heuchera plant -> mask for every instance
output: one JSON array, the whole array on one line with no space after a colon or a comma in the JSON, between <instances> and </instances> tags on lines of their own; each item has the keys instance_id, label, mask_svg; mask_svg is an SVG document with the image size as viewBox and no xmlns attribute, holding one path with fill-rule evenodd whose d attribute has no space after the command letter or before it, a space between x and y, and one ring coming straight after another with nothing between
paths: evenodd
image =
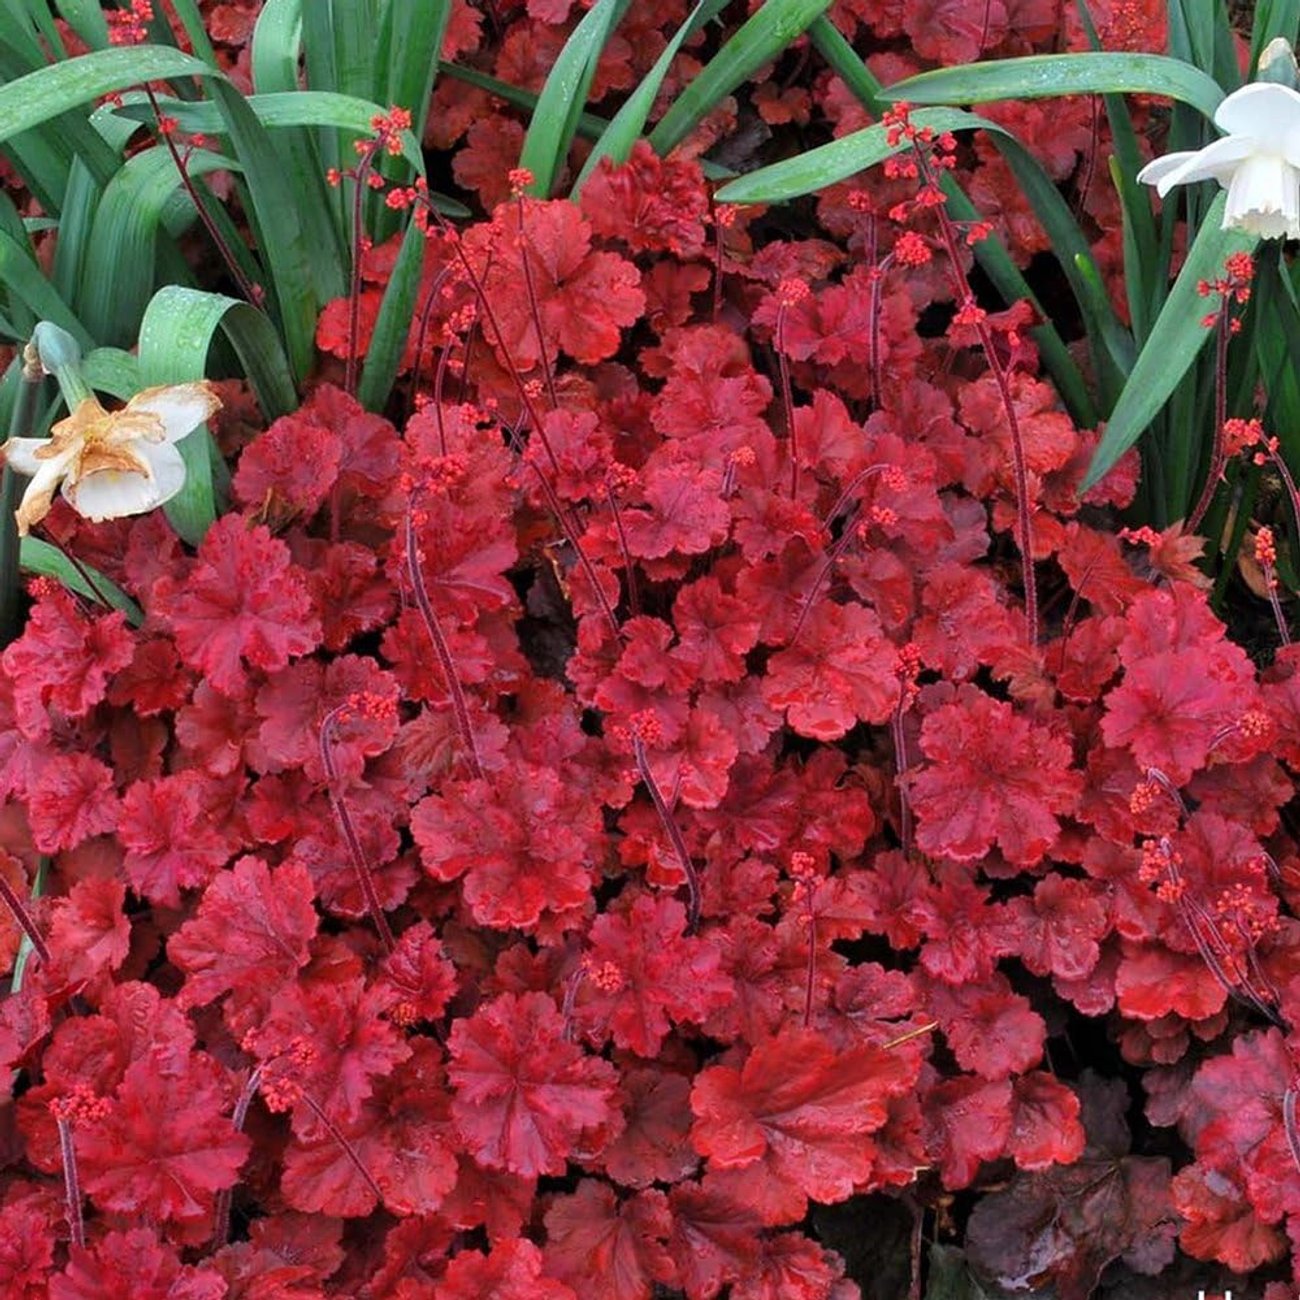
<instances>
[{"instance_id":1,"label":"heuchera plant","mask_svg":"<svg viewBox=\"0 0 1300 1300\"><path fill-rule=\"evenodd\" d=\"M1135 492L1136 455L1083 493L1097 432L1076 428L1039 375L1027 308L985 305L969 272L973 246L1031 221L1000 161L892 116L909 153L820 197L816 233L777 238L754 212L714 206L693 149L599 164L576 202L536 198L458 93L460 117L432 115L464 183L497 200L483 220L453 228L415 187L386 191L426 232L420 308L404 361L414 409L368 414L350 392L397 245L368 248L352 290L320 317L321 374L299 409L249 438L236 383L215 423L233 468L231 508L189 549L158 513L91 522L56 500L41 529L139 603L140 622L41 578L24 629L0 659L0 964L15 971L0 1009L0 1065L8 1076L0 1191L0 1291L17 1298L478 1300L843 1299L859 1294L819 1208L851 1201L866 1226L887 1200L915 1216L917 1296L924 1240L945 1240L960 1207L968 1264L990 1282L1085 1300L1105 1273L1185 1279L1200 1260L1280 1285L1300 1226L1297 851L1286 822L1300 760L1300 650L1285 644L1262 673L1209 606L1195 538L1113 523ZM1055 38L1050 5L842 5L834 21L939 60ZM1105 232L1115 207L1092 175L1103 127L1074 104L1060 123L1005 109ZM504 5L495 72L525 85L556 48L568 4ZM834 77L804 88L763 80L754 101L774 125L816 112L846 128L859 111ZM936 171L965 168L989 220L959 223L945 211ZM251 5L216 5L212 33L238 48ZM596 87L626 85L632 38L610 44ZM449 40L475 49L477 11L457 5ZM636 6L644 32L673 27L679 5ZM1265 431L1237 429L1232 455L1267 457ZM1138 6L1112 6L1110 40Z\"/></svg>"}]
</instances>

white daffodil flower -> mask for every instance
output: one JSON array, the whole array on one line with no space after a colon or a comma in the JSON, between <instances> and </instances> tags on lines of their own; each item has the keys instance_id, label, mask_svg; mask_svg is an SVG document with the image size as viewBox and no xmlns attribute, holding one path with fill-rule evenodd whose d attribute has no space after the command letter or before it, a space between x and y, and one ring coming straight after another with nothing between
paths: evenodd
<instances>
[{"instance_id":1,"label":"white daffodil flower","mask_svg":"<svg viewBox=\"0 0 1300 1300\"><path fill-rule=\"evenodd\" d=\"M1227 192L1223 229L1240 229L1264 238L1300 238L1300 91L1272 82L1257 82L1246 85L1224 99L1214 115L1214 123L1226 134L1199 151L1174 153L1147 163L1136 179L1155 186L1162 199L1173 186L1214 178Z\"/></svg>"},{"instance_id":2,"label":"white daffodil flower","mask_svg":"<svg viewBox=\"0 0 1300 1300\"><path fill-rule=\"evenodd\" d=\"M12 438L0 447L0 458L16 472L31 477L16 514L19 534L24 535L49 512L55 490L61 486L63 495L76 512L93 521L144 513L166 502L183 488L186 466L175 445L218 410L222 404L207 381L148 388L131 397L124 408L109 412L92 396L84 398L68 417L54 425L49 439Z\"/></svg>"}]
</instances>

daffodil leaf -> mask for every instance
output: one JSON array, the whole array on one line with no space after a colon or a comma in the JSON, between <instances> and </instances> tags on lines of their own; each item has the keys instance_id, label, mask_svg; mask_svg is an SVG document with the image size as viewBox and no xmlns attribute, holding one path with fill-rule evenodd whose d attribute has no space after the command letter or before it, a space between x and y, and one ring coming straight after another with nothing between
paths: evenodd
<instances>
[{"instance_id":1,"label":"daffodil leaf","mask_svg":"<svg viewBox=\"0 0 1300 1300\"><path fill-rule=\"evenodd\" d=\"M1157 54L1097 52L1034 56L935 69L913 76L884 89L888 99L914 105L969 104L1011 99L1029 99L1084 94L1137 93L1169 97L1194 107L1210 118L1225 95L1218 83L1192 64Z\"/></svg>"}]
</instances>

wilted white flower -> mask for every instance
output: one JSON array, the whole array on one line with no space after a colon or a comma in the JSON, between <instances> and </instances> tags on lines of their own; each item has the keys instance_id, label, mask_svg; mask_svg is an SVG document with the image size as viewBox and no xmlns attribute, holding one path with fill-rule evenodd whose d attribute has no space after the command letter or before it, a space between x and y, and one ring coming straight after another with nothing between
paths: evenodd
<instances>
[{"instance_id":1,"label":"wilted white flower","mask_svg":"<svg viewBox=\"0 0 1300 1300\"><path fill-rule=\"evenodd\" d=\"M58 487L74 510L94 522L153 510L180 492L185 480L185 462L174 445L212 415L222 404L207 381L148 388L134 395L121 410L108 411L91 395L80 402L68 417L54 425L49 439L12 438L0 447L0 457L13 471L31 478L15 516L22 536L47 514Z\"/></svg>"},{"instance_id":2,"label":"wilted white flower","mask_svg":"<svg viewBox=\"0 0 1300 1300\"><path fill-rule=\"evenodd\" d=\"M1214 123L1226 134L1199 151L1177 152L1152 161L1139 172L1137 180L1154 185L1162 198L1175 186L1213 178L1228 191L1223 229L1237 228L1264 238L1300 238L1300 93L1288 86L1267 81L1248 84L1224 99L1214 114Z\"/></svg>"}]
</instances>

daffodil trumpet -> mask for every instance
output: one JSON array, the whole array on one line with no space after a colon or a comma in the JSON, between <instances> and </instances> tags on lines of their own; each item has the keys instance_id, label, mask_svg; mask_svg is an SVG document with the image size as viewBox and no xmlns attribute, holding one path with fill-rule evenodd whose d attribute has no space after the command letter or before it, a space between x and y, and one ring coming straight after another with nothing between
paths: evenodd
<instances>
[{"instance_id":1,"label":"daffodil trumpet","mask_svg":"<svg viewBox=\"0 0 1300 1300\"><path fill-rule=\"evenodd\" d=\"M1155 186L1162 199L1175 186L1213 179L1227 191L1223 229L1238 229L1265 239L1300 238L1300 95L1290 74L1295 66L1289 45L1281 40L1270 46L1261 62L1261 73L1269 78L1249 84L1227 96L1215 111L1214 123L1225 135L1200 150L1176 152L1154 160L1138 172L1138 181Z\"/></svg>"}]
</instances>

